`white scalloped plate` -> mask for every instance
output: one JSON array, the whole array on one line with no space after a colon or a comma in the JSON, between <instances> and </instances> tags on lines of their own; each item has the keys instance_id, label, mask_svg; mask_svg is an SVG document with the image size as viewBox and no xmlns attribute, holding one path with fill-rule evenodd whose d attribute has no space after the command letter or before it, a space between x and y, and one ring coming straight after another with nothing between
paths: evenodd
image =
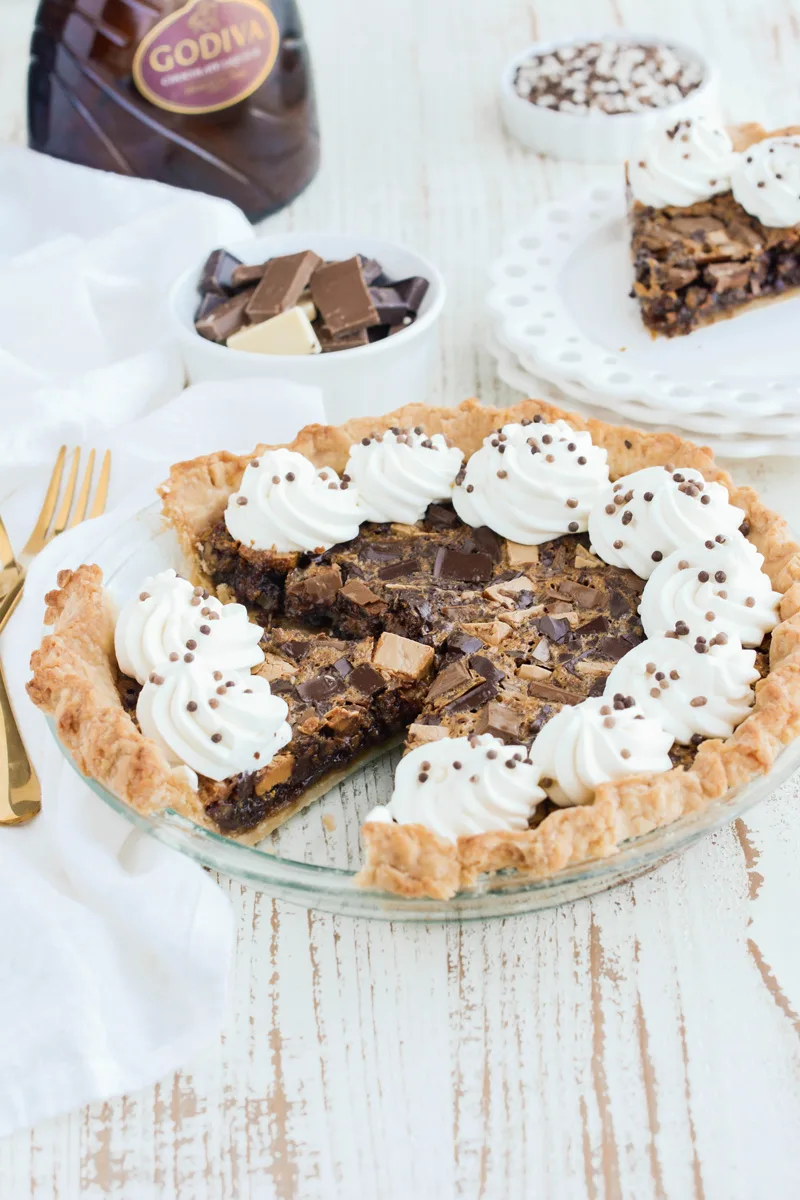
<instances>
[{"instance_id":1,"label":"white scalloped plate","mask_svg":"<svg viewBox=\"0 0 800 1200\"><path fill-rule=\"evenodd\" d=\"M601 400L579 384L566 383L561 387L525 368L520 360L491 333L487 340L487 347L497 361L498 375L504 382L528 396L549 397L588 416L605 421L618 422L620 417L653 430L672 432L709 445L718 457L745 459L779 456L800 455L800 433L793 438L784 434L773 438L743 434L727 437L716 436L678 425L674 418L656 419L652 410L632 402L628 406L612 400L613 408L605 408Z\"/></svg>"},{"instance_id":2,"label":"white scalloped plate","mask_svg":"<svg viewBox=\"0 0 800 1200\"><path fill-rule=\"evenodd\" d=\"M604 407L632 419L679 425L695 435L734 438L741 434L777 437L800 433L800 367L796 346L800 296L754 310L681 338L652 339L641 323L637 304L629 295L631 272L623 190L594 188L567 201L538 206L529 224L506 241L502 255L491 267L493 286L487 301L497 339L519 359L524 370L547 379L565 392L580 386Z\"/></svg>"}]
</instances>

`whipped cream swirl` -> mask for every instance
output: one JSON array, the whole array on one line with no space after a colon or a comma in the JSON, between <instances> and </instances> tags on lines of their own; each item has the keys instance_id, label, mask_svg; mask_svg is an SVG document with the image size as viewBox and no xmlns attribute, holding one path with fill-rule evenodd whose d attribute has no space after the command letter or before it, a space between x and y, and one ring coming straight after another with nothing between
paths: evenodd
<instances>
[{"instance_id":1,"label":"whipped cream swirl","mask_svg":"<svg viewBox=\"0 0 800 1200\"><path fill-rule=\"evenodd\" d=\"M164 662L152 673L143 687L137 703L137 716L142 732L156 743L171 765L185 764L199 775L218 781L243 773L250 773L268 765L276 753L291 740L292 732L286 720L288 708L284 699L272 695L267 679L242 672L215 670L197 658L187 664L182 658L176 663Z\"/></svg>"},{"instance_id":2,"label":"whipped cream swirl","mask_svg":"<svg viewBox=\"0 0 800 1200\"><path fill-rule=\"evenodd\" d=\"M629 568L642 578L649 578L656 566L676 549L695 543L717 542L737 534L746 513L729 503L726 487L714 482L706 483L698 469L668 466L645 468L623 477L602 493L590 512L588 525L592 549L604 561L613 566Z\"/></svg>"},{"instance_id":3,"label":"whipped cream swirl","mask_svg":"<svg viewBox=\"0 0 800 1200\"><path fill-rule=\"evenodd\" d=\"M731 140L725 130L700 119L692 119L655 130L638 158L630 160L627 166L629 182L635 199L645 205L657 208L669 206L687 206L728 190L737 159Z\"/></svg>"},{"instance_id":4,"label":"whipped cream swirl","mask_svg":"<svg viewBox=\"0 0 800 1200\"><path fill-rule=\"evenodd\" d=\"M708 630L733 634L746 646L759 646L768 632L777 624L780 593L773 591L769 578L762 570L763 558L752 544L740 534L730 536L723 544L712 541L708 547L701 544L675 551L658 565L644 588L639 609L646 637L652 638L685 625L697 632Z\"/></svg>"},{"instance_id":5,"label":"whipped cream swirl","mask_svg":"<svg viewBox=\"0 0 800 1200\"><path fill-rule=\"evenodd\" d=\"M706 630L705 634L655 637L636 646L617 663L606 680L605 697L632 696L645 716L657 722L678 742L688 744L695 738L728 737L746 716L754 700L752 686L759 677L755 664L755 650L743 648L738 638L723 632L714 633Z\"/></svg>"},{"instance_id":6,"label":"whipped cream swirl","mask_svg":"<svg viewBox=\"0 0 800 1200\"><path fill-rule=\"evenodd\" d=\"M606 451L594 445L588 432L573 430L564 420L551 423L538 421L509 424L485 438L482 446L469 460L457 478L453 498L454 509L464 522L474 527L486 526L509 540L526 545L537 545L565 534L586 531L590 507L609 483Z\"/></svg>"},{"instance_id":7,"label":"whipped cream swirl","mask_svg":"<svg viewBox=\"0 0 800 1200\"><path fill-rule=\"evenodd\" d=\"M304 552L327 549L334 545L352 540L358 533L361 514L358 509L356 489L329 467L318 469L302 454L283 448L263 452L262 456L251 461L244 472L239 491L230 496L225 513L225 524L231 536L244 545L259 550L273 550L279 553Z\"/></svg>"},{"instance_id":8,"label":"whipped cream swirl","mask_svg":"<svg viewBox=\"0 0 800 1200\"><path fill-rule=\"evenodd\" d=\"M429 503L450 499L455 478L461 467L463 455L458 448L449 446L443 434L427 436L421 426L411 430L393 428L382 434L373 435L352 446L346 467L346 473L356 486L361 519L376 522L394 522L413 524L422 519Z\"/></svg>"},{"instance_id":9,"label":"whipped cream swirl","mask_svg":"<svg viewBox=\"0 0 800 1200\"><path fill-rule=\"evenodd\" d=\"M524 831L536 806L546 795L538 785L539 767L531 763L526 746L508 745L489 734L470 737L446 738L413 749L401 759L396 770L394 792L388 804L372 810L365 820L422 825L447 840L492 831Z\"/></svg>"},{"instance_id":10,"label":"whipped cream swirl","mask_svg":"<svg viewBox=\"0 0 800 1200\"><path fill-rule=\"evenodd\" d=\"M565 706L546 723L532 745L531 756L541 769L540 783L557 805L576 805L590 803L599 784L630 776L662 773L672 769L669 752L674 738L655 720L646 718L630 696L614 700L599 697L587 699L575 706Z\"/></svg>"},{"instance_id":11,"label":"whipped cream swirl","mask_svg":"<svg viewBox=\"0 0 800 1200\"><path fill-rule=\"evenodd\" d=\"M143 684L158 664L171 658L174 662L189 652L224 669L248 669L261 663L264 657L259 645L263 629L249 620L246 608L237 603L223 605L202 588L194 586L170 568L144 580L137 594L122 607L115 628L115 652L120 671Z\"/></svg>"},{"instance_id":12,"label":"whipped cream swirl","mask_svg":"<svg viewBox=\"0 0 800 1200\"><path fill-rule=\"evenodd\" d=\"M769 227L790 227L800 223L800 136L782 136L766 139L756 143L740 154L732 176L732 189L734 197L747 212Z\"/></svg>"}]
</instances>

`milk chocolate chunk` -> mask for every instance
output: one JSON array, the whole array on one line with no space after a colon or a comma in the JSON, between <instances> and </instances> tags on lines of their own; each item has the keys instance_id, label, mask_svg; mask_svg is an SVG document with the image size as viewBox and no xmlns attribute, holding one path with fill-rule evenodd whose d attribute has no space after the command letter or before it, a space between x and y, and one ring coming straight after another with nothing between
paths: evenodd
<instances>
[{"instance_id":1,"label":"milk chocolate chunk","mask_svg":"<svg viewBox=\"0 0 800 1200\"><path fill-rule=\"evenodd\" d=\"M580 704L582 696L551 684L536 680L532 680L529 684L528 691L530 695L541 700L573 705Z\"/></svg>"},{"instance_id":2,"label":"milk chocolate chunk","mask_svg":"<svg viewBox=\"0 0 800 1200\"><path fill-rule=\"evenodd\" d=\"M386 687L386 682L380 673L367 663L362 663L353 669L347 679L348 686L354 687L363 694L370 696Z\"/></svg>"},{"instance_id":3,"label":"milk chocolate chunk","mask_svg":"<svg viewBox=\"0 0 800 1200\"><path fill-rule=\"evenodd\" d=\"M348 581L346 585L340 589L340 594L354 603L362 607L366 607L377 602L380 603L380 597L370 590L368 586L361 580L357 578L353 578Z\"/></svg>"},{"instance_id":4,"label":"milk chocolate chunk","mask_svg":"<svg viewBox=\"0 0 800 1200\"><path fill-rule=\"evenodd\" d=\"M203 267L199 287L201 293L211 292L223 296L228 296L234 287L232 276L234 269L241 265L241 261L225 249L216 249L210 254Z\"/></svg>"},{"instance_id":5,"label":"milk chocolate chunk","mask_svg":"<svg viewBox=\"0 0 800 1200\"><path fill-rule=\"evenodd\" d=\"M393 672L418 679L426 674L433 661L434 651L432 647L391 633L383 632L380 637L373 654L373 662L378 666Z\"/></svg>"},{"instance_id":6,"label":"milk chocolate chunk","mask_svg":"<svg viewBox=\"0 0 800 1200\"><path fill-rule=\"evenodd\" d=\"M330 603L342 585L341 571L338 565L323 565L302 580L289 586L287 590L300 592L311 600L324 604Z\"/></svg>"},{"instance_id":7,"label":"milk chocolate chunk","mask_svg":"<svg viewBox=\"0 0 800 1200\"><path fill-rule=\"evenodd\" d=\"M275 258L268 262L247 309L247 315L253 323L264 321L288 309L295 307L300 296L308 285L312 274L322 260L312 250L302 252Z\"/></svg>"},{"instance_id":8,"label":"milk chocolate chunk","mask_svg":"<svg viewBox=\"0 0 800 1200\"><path fill-rule=\"evenodd\" d=\"M195 326L197 333L211 341L223 343L245 325L245 311L254 289L249 289L224 301L210 313L198 319Z\"/></svg>"},{"instance_id":9,"label":"milk chocolate chunk","mask_svg":"<svg viewBox=\"0 0 800 1200\"><path fill-rule=\"evenodd\" d=\"M333 337L380 323L363 278L359 260L356 256L346 260L328 263L318 268L311 277L309 284L312 298L325 326Z\"/></svg>"},{"instance_id":10,"label":"milk chocolate chunk","mask_svg":"<svg viewBox=\"0 0 800 1200\"><path fill-rule=\"evenodd\" d=\"M358 347L368 344L369 340L367 329L360 328L344 334L334 336L322 322L318 321L314 325L320 344L323 353L331 353Z\"/></svg>"},{"instance_id":11,"label":"milk chocolate chunk","mask_svg":"<svg viewBox=\"0 0 800 1200\"><path fill-rule=\"evenodd\" d=\"M241 287L250 285L259 282L262 278L266 269L267 263L263 263L253 265L241 264L233 268L231 275L232 286L237 289Z\"/></svg>"},{"instance_id":12,"label":"milk chocolate chunk","mask_svg":"<svg viewBox=\"0 0 800 1200\"><path fill-rule=\"evenodd\" d=\"M468 665L463 658L459 658L441 670L434 680L425 697L426 702L430 702L456 689L463 692L470 683L472 678Z\"/></svg>"},{"instance_id":13,"label":"milk chocolate chunk","mask_svg":"<svg viewBox=\"0 0 800 1200\"><path fill-rule=\"evenodd\" d=\"M506 705L498 701L488 702L479 714L475 728L475 732L479 734L487 733L505 742L517 742L521 735L521 722L518 716Z\"/></svg>"},{"instance_id":14,"label":"milk chocolate chunk","mask_svg":"<svg viewBox=\"0 0 800 1200\"><path fill-rule=\"evenodd\" d=\"M448 548L439 548L434 565L434 576L439 577L457 578L464 581L477 582L488 581L492 575L492 557L486 553L470 553Z\"/></svg>"}]
</instances>

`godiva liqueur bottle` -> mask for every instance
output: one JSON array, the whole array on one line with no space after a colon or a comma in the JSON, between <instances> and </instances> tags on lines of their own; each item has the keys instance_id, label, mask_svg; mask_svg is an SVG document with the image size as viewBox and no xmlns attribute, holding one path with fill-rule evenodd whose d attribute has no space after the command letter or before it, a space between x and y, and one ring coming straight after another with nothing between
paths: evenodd
<instances>
[{"instance_id":1,"label":"godiva liqueur bottle","mask_svg":"<svg viewBox=\"0 0 800 1200\"><path fill-rule=\"evenodd\" d=\"M127 175L144 177L230 199L255 221L283 207L312 180L319 162L319 142L311 67L296 0L122 0L41 0L33 33L29 79L29 145L35 149L66 160Z\"/></svg>"}]
</instances>

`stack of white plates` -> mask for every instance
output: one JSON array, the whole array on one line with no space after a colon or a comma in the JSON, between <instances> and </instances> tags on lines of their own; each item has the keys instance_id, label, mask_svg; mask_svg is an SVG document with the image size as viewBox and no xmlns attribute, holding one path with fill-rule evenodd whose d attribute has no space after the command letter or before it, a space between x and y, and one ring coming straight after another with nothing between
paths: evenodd
<instances>
[{"instance_id":1,"label":"stack of white plates","mask_svg":"<svg viewBox=\"0 0 800 1200\"><path fill-rule=\"evenodd\" d=\"M742 458L800 453L800 296L761 307L682 337L653 339L643 326L636 301L630 297L632 276L624 194L596 187L570 200L536 207L528 225L509 238L491 270L493 285L487 301L490 320L489 346L504 381L529 395L549 394L590 415L656 429L667 429L711 445L719 455Z\"/></svg>"}]
</instances>

